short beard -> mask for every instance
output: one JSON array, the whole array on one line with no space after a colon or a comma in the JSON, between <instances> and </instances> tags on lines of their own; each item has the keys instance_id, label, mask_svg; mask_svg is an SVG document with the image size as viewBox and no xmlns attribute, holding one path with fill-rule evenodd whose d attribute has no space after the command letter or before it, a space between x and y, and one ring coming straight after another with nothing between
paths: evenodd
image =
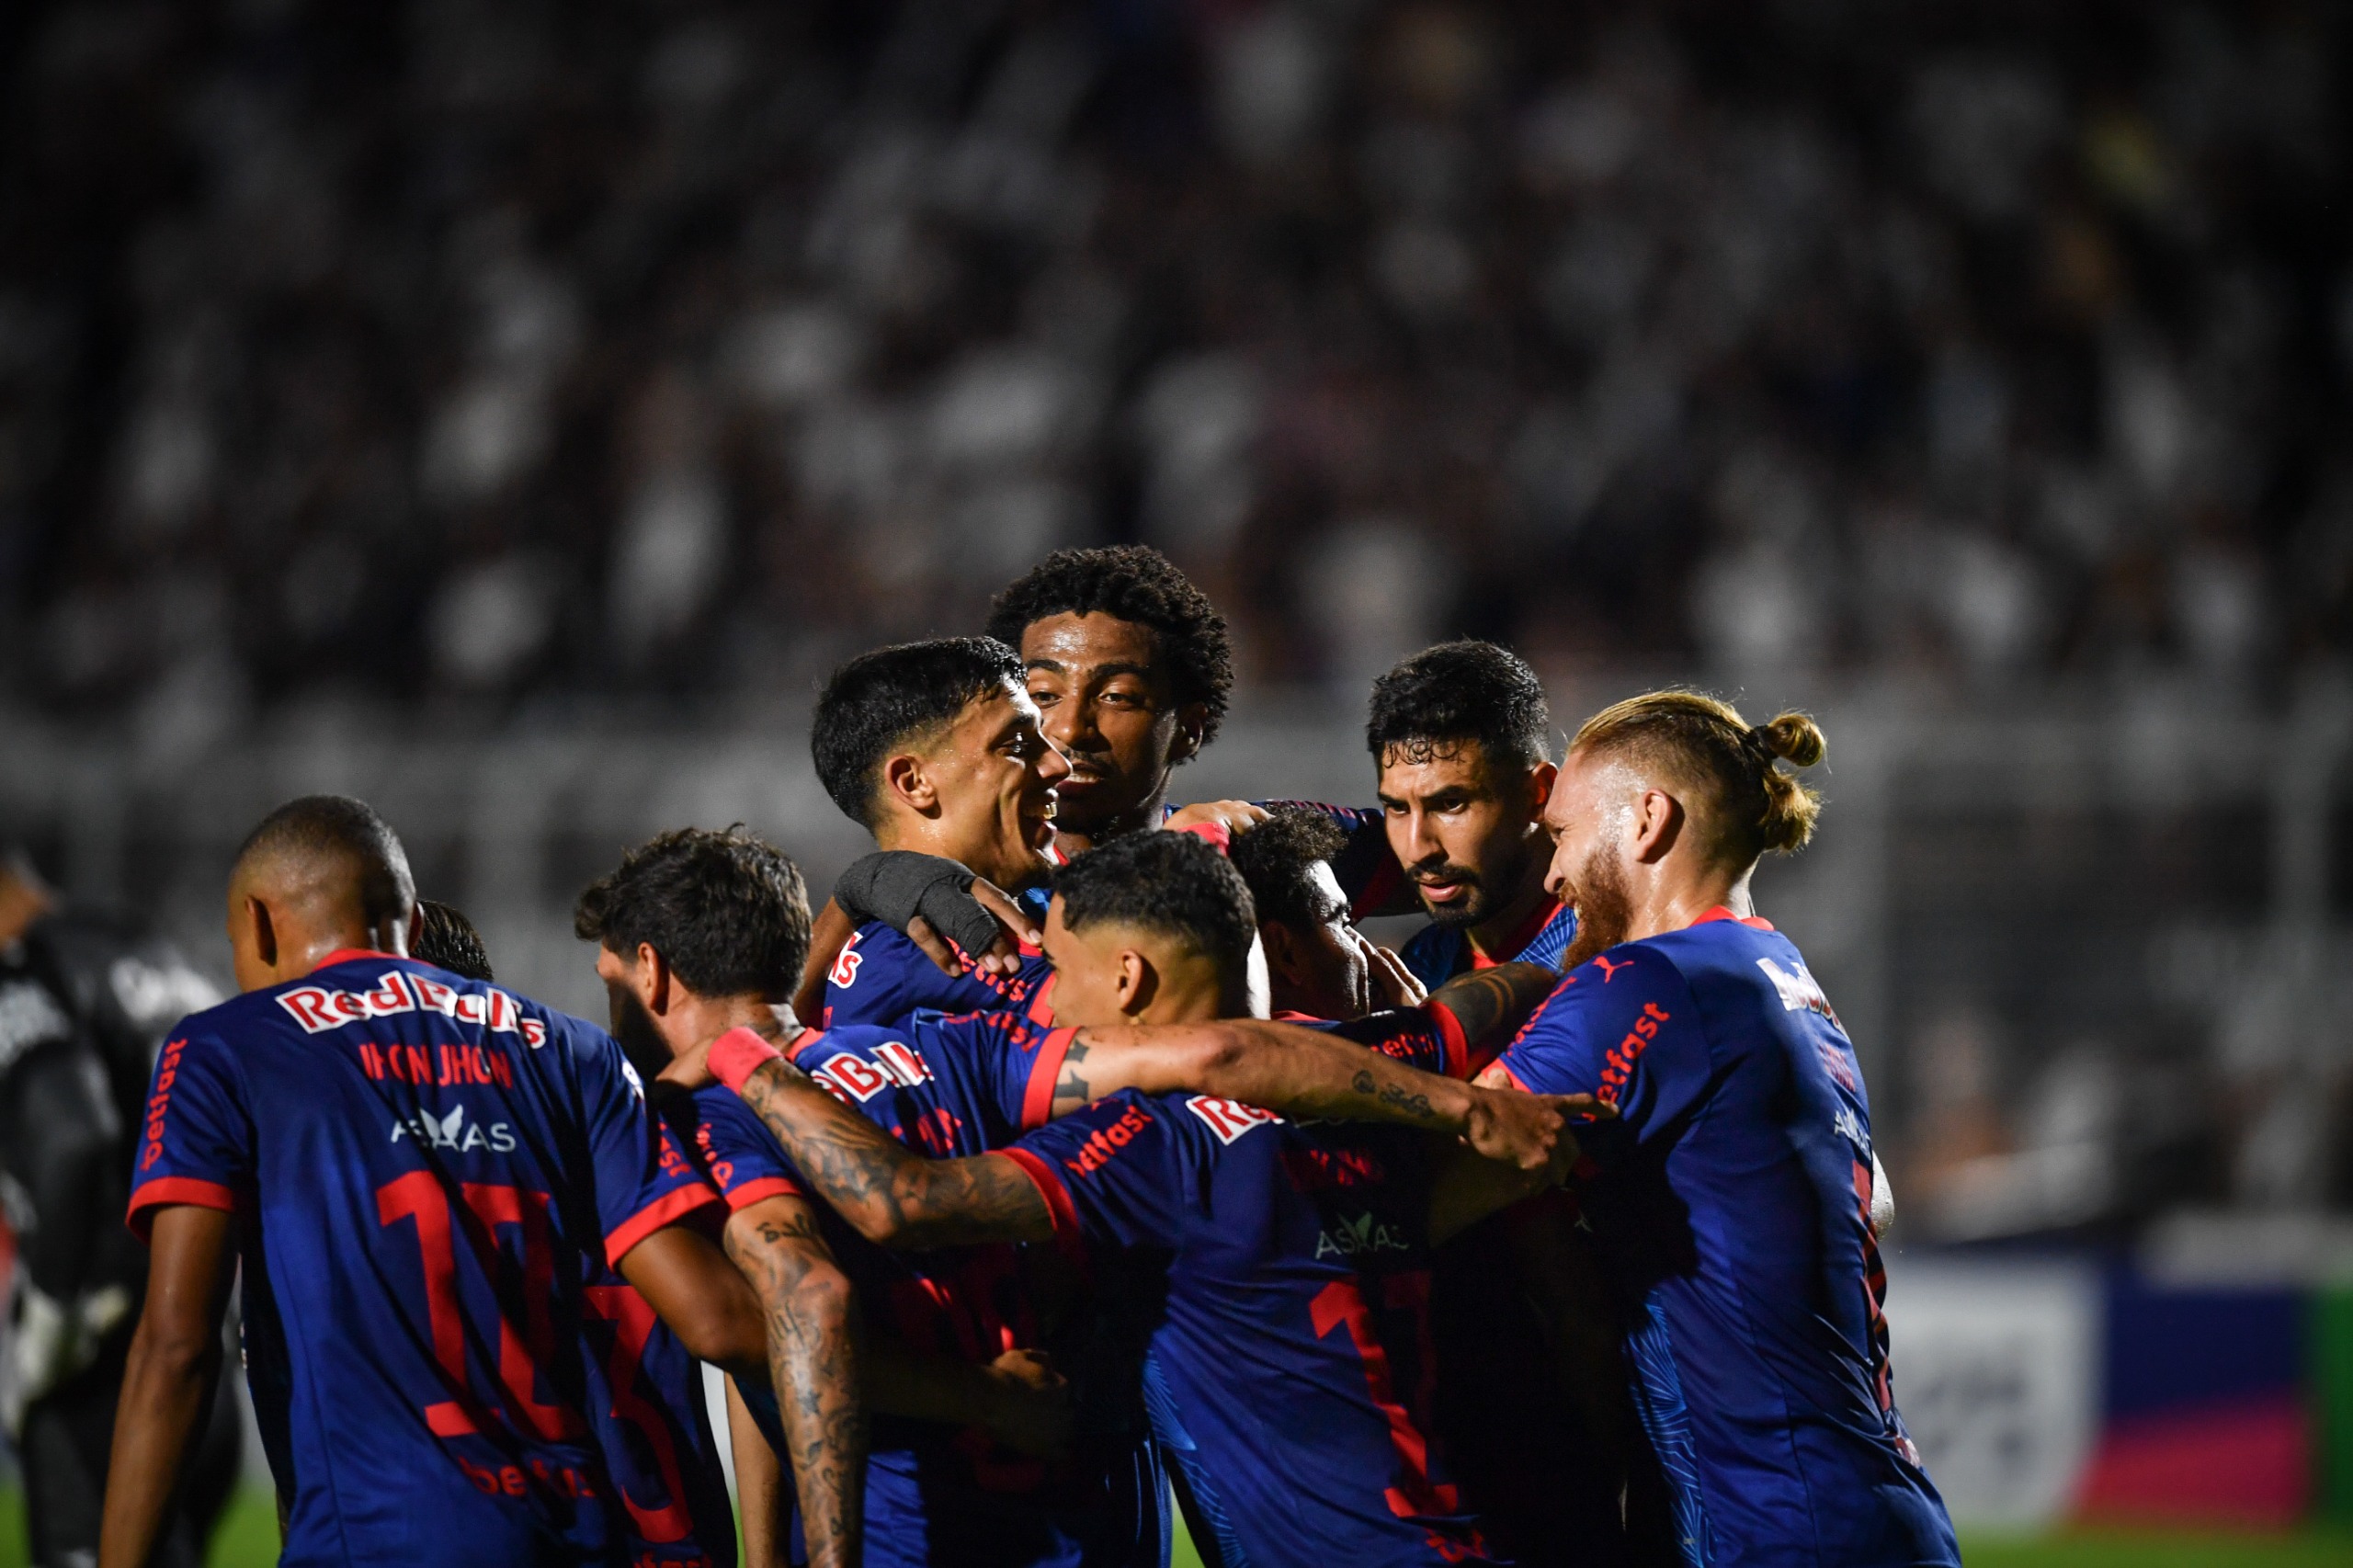
<instances>
[{"instance_id":1,"label":"short beard","mask_svg":"<svg viewBox=\"0 0 2353 1568\"><path fill-rule=\"evenodd\" d=\"M612 1006L619 1009L614 1034L631 1065L649 1083L670 1066L674 1059L667 1043L635 992L608 983L608 994Z\"/></svg>"},{"instance_id":2,"label":"short beard","mask_svg":"<svg viewBox=\"0 0 2353 1568\"><path fill-rule=\"evenodd\" d=\"M1577 925L1576 933L1560 963L1563 973L1572 971L1596 956L1626 941L1631 924L1631 892L1616 844L1598 844L1582 865L1573 886L1563 890L1565 902L1574 902Z\"/></svg>"}]
</instances>

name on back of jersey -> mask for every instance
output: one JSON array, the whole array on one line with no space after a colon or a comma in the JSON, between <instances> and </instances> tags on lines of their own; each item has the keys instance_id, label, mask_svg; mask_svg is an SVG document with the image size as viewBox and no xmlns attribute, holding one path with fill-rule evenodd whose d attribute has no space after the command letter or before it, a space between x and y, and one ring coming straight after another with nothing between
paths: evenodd
<instances>
[{"instance_id":1,"label":"name on back of jersey","mask_svg":"<svg viewBox=\"0 0 2353 1568\"><path fill-rule=\"evenodd\" d=\"M460 1023L480 1027L494 1032L518 1033L533 1050L545 1043L546 1023L525 1014L515 997L493 986L477 991L444 984L428 977L394 970L383 971L373 990L337 990L316 984L300 985L282 993L277 1001L306 1032L314 1034L372 1019L419 1012L437 1012Z\"/></svg>"}]
</instances>

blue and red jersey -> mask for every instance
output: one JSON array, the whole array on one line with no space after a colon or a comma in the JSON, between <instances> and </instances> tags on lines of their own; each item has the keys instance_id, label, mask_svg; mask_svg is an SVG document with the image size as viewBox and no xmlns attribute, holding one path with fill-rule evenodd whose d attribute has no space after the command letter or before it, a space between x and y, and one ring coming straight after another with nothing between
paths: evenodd
<instances>
[{"instance_id":1,"label":"blue and red jersey","mask_svg":"<svg viewBox=\"0 0 2353 1568\"><path fill-rule=\"evenodd\" d=\"M611 1268L637 1242L714 1199L689 1163L659 1136L620 1046L593 1026L412 960L346 950L300 982L243 995L182 1021L159 1054L134 1162L129 1222L143 1236L158 1208L192 1203L233 1213L243 1264L245 1356L257 1417L289 1518L283 1562L507 1563L524 1562L733 1562L733 1528L693 1367Z\"/></svg>"},{"instance_id":2,"label":"blue and red jersey","mask_svg":"<svg viewBox=\"0 0 2353 1568\"><path fill-rule=\"evenodd\" d=\"M1224 1564L1340 1562L1363 1565L1461 1563L1495 1560L1428 1437L1438 1364L1429 1337L1428 1142L1393 1129L1293 1124L1259 1108L1198 1095L1120 1092L1030 1134L1006 1152L1039 1183L1063 1243L1129 1281L1123 1297L1148 1345L1142 1378L1156 1436L1189 1496L1193 1527Z\"/></svg>"},{"instance_id":3,"label":"blue and red jersey","mask_svg":"<svg viewBox=\"0 0 2353 1568\"><path fill-rule=\"evenodd\" d=\"M1870 1221L1873 1172L1868 1100L1852 1045L1795 947L1761 920L1737 920L1720 908L1689 927L1614 948L1568 975L1499 1060L1517 1083L1534 1093L1591 1093L1619 1112L1589 1139L1603 1169L1582 1195L1604 1267L1621 1300L1635 1403L1661 1470L1686 1562L1869 1565L1959 1563L1947 1513L1905 1431L1892 1394L1881 1265Z\"/></svg>"},{"instance_id":4,"label":"blue and red jersey","mask_svg":"<svg viewBox=\"0 0 2353 1568\"><path fill-rule=\"evenodd\" d=\"M950 1016L1012 1010L1026 1015L1030 1022L1051 1027L1051 968L1041 950L1024 946L1020 969L1011 977L995 977L976 970L966 958L964 973L944 974L910 937L881 921L869 921L853 933L828 970L823 1028L859 1025L891 1026L922 1009Z\"/></svg>"},{"instance_id":5,"label":"blue and red jersey","mask_svg":"<svg viewBox=\"0 0 2353 1568\"><path fill-rule=\"evenodd\" d=\"M1089 1398L1082 1381L1083 1431L1074 1460L1049 1463L998 1446L985 1432L879 1414L872 1417L865 1517L869 1564L1161 1568L1166 1551L1161 1478L1139 1411L1124 1414L1117 1399ZM949 1017L921 1012L890 1028L851 1026L801 1034L787 1051L794 1063L905 1145L934 1158L958 1157L1009 1143L1051 1115L1052 1088L1074 1030L1043 1028L1008 1012ZM1075 1290L1083 1283L1051 1253L1004 1244L891 1253L867 1241L818 1204L825 1237L871 1322L914 1349L983 1364L1017 1348L1048 1349L1065 1371L1082 1379L1086 1348L1056 1330L1084 1331L1083 1314L1065 1325L1038 1300ZM699 1158L733 1209L801 1187L801 1177L766 1127L731 1090L713 1085L695 1093Z\"/></svg>"},{"instance_id":6,"label":"blue and red jersey","mask_svg":"<svg viewBox=\"0 0 2353 1568\"><path fill-rule=\"evenodd\" d=\"M1531 962L1557 970L1577 930L1574 912L1549 895L1535 909L1521 929L1492 953L1482 953L1472 947L1464 927L1433 923L1415 934L1399 952L1404 965L1431 992L1463 973L1509 961Z\"/></svg>"}]
</instances>

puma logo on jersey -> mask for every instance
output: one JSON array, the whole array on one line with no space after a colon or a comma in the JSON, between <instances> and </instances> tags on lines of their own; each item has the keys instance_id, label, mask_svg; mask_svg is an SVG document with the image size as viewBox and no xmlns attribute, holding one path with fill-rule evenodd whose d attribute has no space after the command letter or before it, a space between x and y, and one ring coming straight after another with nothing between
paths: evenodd
<instances>
[{"instance_id":1,"label":"puma logo on jersey","mask_svg":"<svg viewBox=\"0 0 2353 1568\"><path fill-rule=\"evenodd\" d=\"M1591 961L1601 969L1606 985L1613 977L1617 970L1631 966L1633 960L1611 960L1605 955L1597 955Z\"/></svg>"},{"instance_id":2,"label":"puma logo on jersey","mask_svg":"<svg viewBox=\"0 0 2353 1568\"><path fill-rule=\"evenodd\" d=\"M463 1104L453 1107L445 1118L421 1108L414 1117L395 1120L392 1129L390 1142L398 1142L405 1137L430 1147L465 1152L484 1147L494 1153L510 1153L517 1146L510 1125L505 1122L467 1124Z\"/></svg>"},{"instance_id":3,"label":"puma logo on jersey","mask_svg":"<svg viewBox=\"0 0 2353 1568\"><path fill-rule=\"evenodd\" d=\"M1315 1256L1319 1259L1328 1256L1352 1257L1389 1251L1410 1252L1413 1244L1401 1233L1377 1221L1370 1211L1353 1221L1342 1219L1335 1228L1320 1231Z\"/></svg>"}]
</instances>

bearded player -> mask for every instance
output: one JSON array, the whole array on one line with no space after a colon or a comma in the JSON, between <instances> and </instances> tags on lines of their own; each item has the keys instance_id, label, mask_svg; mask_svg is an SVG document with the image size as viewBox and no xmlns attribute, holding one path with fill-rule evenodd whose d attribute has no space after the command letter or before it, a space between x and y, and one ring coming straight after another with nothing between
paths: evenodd
<instances>
[{"instance_id":1,"label":"bearded player","mask_svg":"<svg viewBox=\"0 0 2353 1568\"><path fill-rule=\"evenodd\" d=\"M1796 948L1755 914L1750 878L1765 852L1793 853L1810 839L1820 803L1790 770L1821 761L1824 740L1813 720L1791 712L1752 727L1729 705L1700 694L1666 690L1619 702L1590 719L1574 736L1546 814L1559 839L1547 883L1581 922L1567 976L1489 1074L1538 1093L1591 1093L1619 1114L1591 1142L1603 1172L1581 1194L1623 1336L1636 1408L1657 1465L1668 1540L1682 1561L1884 1565L1959 1564L1950 1523L1894 1405L1872 1205L1876 1187L1868 1098L1853 1046Z\"/></svg>"},{"instance_id":2,"label":"bearded player","mask_svg":"<svg viewBox=\"0 0 2353 1568\"><path fill-rule=\"evenodd\" d=\"M1258 1106L1428 1127L1461 1112L1462 1086L1306 1029L1259 1023L1208 1023L1238 996L1254 926L1248 894L1231 865L1189 837L1147 834L1082 857L1061 878L1046 930L1070 1016L1103 1018L1080 1039L1108 1051L1159 1040L1244 1045L1247 1099L1122 1089L996 1153L927 1162L850 1113L753 1033L731 1032L710 1052L710 1066L756 1109L809 1182L869 1238L897 1247L1056 1238L1124 1276L1148 1355L1140 1371L1161 1441L1176 1466L1197 1544L1222 1562L1468 1562L1490 1560L1485 1541L1420 1425L1434 1369L1419 1332L1429 1241L1528 1190L1565 1148L1499 1164L1406 1131L1294 1124ZM1393 1056L1436 1067L1461 1053L1436 1013L1390 1015L1380 1045ZM1281 1081L1335 1051L1357 1063L1348 1082L1301 1096ZM913 1096L948 1069L928 1059L866 1066ZM795 1060L840 1095L842 1065L823 1039L814 1051L790 1040ZM1401 1101L1372 1086L1392 1074L1414 1089ZM1127 1030L1116 1020L1159 1017L1179 1027Z\"/></svg>"}]
</instances>

